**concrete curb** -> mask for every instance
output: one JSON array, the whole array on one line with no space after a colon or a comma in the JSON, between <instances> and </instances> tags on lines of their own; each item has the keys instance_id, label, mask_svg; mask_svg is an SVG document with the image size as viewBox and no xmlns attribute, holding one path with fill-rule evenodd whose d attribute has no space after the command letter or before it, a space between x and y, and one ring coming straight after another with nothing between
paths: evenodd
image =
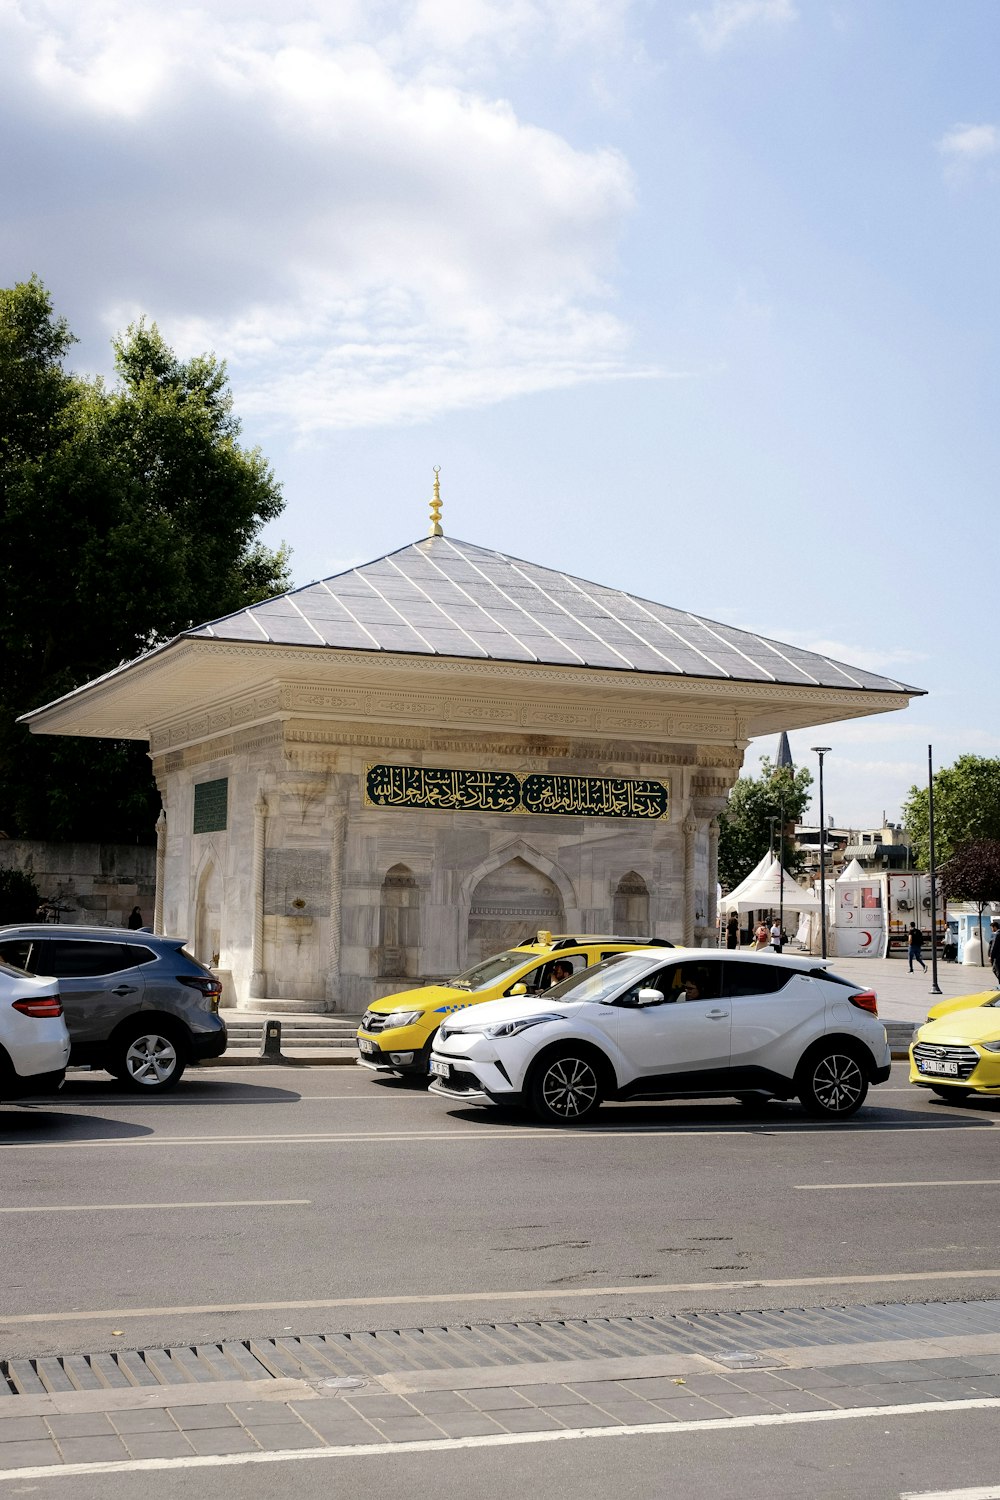
<instances>
[{"instance_id":1,"label":"concrete curb","mask_svg":"<svg viewBox=\"0 0 1000 1500\"><path fill-rule=\"evenodd\" d=\"M304 1049L284 1051L277 1057L261 1056L258 1050L238 1049L228 1049L221 1057L205 1060L197 1066L204 1067L237 1067L260 1066L264 1067L355 1066L357 1061L357 1053L353 1050Z\"/></svg>"}]
</instances>

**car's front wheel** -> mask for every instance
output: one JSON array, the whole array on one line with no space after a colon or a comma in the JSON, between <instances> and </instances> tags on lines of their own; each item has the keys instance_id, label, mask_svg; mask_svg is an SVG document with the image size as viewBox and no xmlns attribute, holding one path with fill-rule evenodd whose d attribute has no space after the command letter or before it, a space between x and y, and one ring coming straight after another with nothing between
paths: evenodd
<instances>
[{"instance_id":1,"label":"car's front wheel","mask_svg":"<svg viewBox=\"0 0 1000 1500\"><path fill-rule=\"evenodd\" d=\"M838 1120L850 1117L862 1107L868 1091L868 1078L859 1059L853 1051L844 1046L831 1044L808 1057L800 1067L797 1082L797 1094L804 1109L813 1117Z\"/></svg>"},{"instance_id":2,"label":"car's front wheel","mask_svg":"<svg viewBox=\"0 0 1000 1500\"><path fill-rule=\"evenodd\" d=\"M580 1124L594 1116L602 1103L601 1084L597 1063L585 1050L567 1049L546 1057L536 1069L530 1087L530 1097L534 1113L545 1122L560 1125Z\"/></svg>"},{"instance_id":3,"label":"car's front wheel","mask_svg":"<svg viewBox=\"0 0 1000 1500\"><path fill-rule=\"evenodd\" d=\"M138 1093L161 1092L174 1087L180 1080L186 1065L186 1060L176 1039L157 1026L131 1032L119 1038L109 1063L110 1071L128 1088Z\"/></svg>"}]
</instances>

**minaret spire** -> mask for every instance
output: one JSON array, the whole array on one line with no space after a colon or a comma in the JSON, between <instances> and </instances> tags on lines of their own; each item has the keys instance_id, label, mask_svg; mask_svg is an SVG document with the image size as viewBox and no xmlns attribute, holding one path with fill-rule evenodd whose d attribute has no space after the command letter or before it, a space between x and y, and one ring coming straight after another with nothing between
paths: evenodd
<instances>
[{"instance_id":1,"label":"minaret spire","mask_svg":"<svg viewBox=\"0 0 1000 1500\"><path fill-rule=\"evenodd\" d=\"M430 523L429 536L443 536L443 530L441 524L441 514L442 504L440 492L440 466L434 466L435 477L433 487L433 496L430 506Z\"/></svg>"}]
</instances>

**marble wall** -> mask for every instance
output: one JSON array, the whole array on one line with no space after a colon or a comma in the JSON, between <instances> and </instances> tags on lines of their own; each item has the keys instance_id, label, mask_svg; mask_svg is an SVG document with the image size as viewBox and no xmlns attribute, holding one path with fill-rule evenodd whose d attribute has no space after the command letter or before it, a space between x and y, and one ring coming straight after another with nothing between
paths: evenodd
<instances>
[{"instance_id":1,"label":"marble wall","mask_svg":"<svg viewBox=\"0 0 1000 1500\"><path fill-rule=\"evenodd\" d=\"M218 964L240 1005L361 1011L371 1000L426 980L452 975L480 957L533 935L539 929L612 933L616 914L633 928L642 920L649 936L682 941L686 923L707 932L711 805L697 798L688 767L634 760L503 757L470 747L390 749L373 735L371 744L302 749L282 727L218 755L190 753L157 768L167 816L162 836L163 927L190 937L200 959ZM529 770L656 778L670 785L671 817L657 821L370 806L364 799L366 765L391 759L398 764ZM228 811L226 828L194 834L194 785L217 778L228 778Z\"/></svg>"}]
</instances>

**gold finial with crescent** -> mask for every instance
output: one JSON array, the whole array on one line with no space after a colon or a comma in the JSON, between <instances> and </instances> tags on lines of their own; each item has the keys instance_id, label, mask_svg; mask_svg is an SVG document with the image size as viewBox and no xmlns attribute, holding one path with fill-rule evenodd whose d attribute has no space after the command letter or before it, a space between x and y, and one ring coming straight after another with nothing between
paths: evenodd
<instances>
[{"instance_id":1,"label":"gold finial with crescent","mask_svg":"<svg viewBox=\"0 0 1000 1500\"><path fill-rule=\"evenodd\" d=\"M440 466L434 466L435 478L433 488L433 497L430 503L430 523L429 536L443 536L443 531L441 523L441 514L442 504L440 492Z\"/></svg>"}]
</instances>

